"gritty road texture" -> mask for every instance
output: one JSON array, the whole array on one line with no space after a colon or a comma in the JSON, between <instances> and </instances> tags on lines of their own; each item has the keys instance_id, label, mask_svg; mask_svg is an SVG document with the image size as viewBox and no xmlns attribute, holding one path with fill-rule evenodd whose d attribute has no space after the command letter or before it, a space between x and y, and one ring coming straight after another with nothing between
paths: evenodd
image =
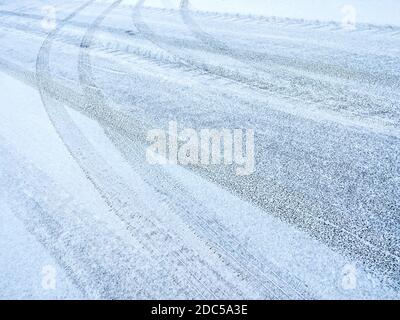
<instances>
[{"instance_id":1,"label":"gritty road texture","mask_svg":"<svg viewBox=\"0 0 400 320\"><path fill-rule=\"evenodd\" d=\"M43 30L41 8L32 0L26 6L0 4L0 70L38 91L47 117L68 153L101 198L110 215L122 228L120 233L96 220L55 181L33 165L0 136L0 176L7 188L8 197L21 205L11 206L25 226L56 259L75 285L86 297L97 298L309 299L323 296L300 275L267 255L257 256L258 251L243 242L244 235L252 237L245 225L238 233L214 217L212 210L198 195L162 166L150 166L146 161L146 134L152 128L167 128L169 121L177 121L181 128L251 128L255 130L256 171L250 176L237 176L232 166L191 166L184 169L254 207L267 217L273 217L350 261L356 261L363 270L377 279L379 285L395 292L400 288L400 129L400 28L360 24L355 30L344 30L340 24L269 17L236 15L195 11L187 0L182 0L178 9L149 8L144 0L132 5L119 1L102 2L92 1L53 2L59 10L55 30ZM103 156L70 113L75 112L97 123L122 158L139 177L153 197L150 202Z\"/></svg>"}]
</instances>

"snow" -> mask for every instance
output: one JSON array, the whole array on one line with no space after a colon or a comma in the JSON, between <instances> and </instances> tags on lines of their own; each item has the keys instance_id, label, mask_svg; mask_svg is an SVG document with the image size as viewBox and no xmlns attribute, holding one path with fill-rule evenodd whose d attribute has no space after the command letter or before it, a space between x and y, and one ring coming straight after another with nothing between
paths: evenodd
<instances>
[{"instance_id":1,"label":"snow","mask_svg":"<svg viewBox=\"0 0 400 320\"><path fill-rule=\"evenodd\" d=\"M349 291L341 288L341 270L348 264L352 262L301 232L275 218L266 216L260 210L233 196L227 192L179 167L172 166L169 173L195 194L199 202L204 203L213 215L208 218L218 220L251 249L251 253L277 264L279 268L288 269L308 285L313 292L319 292L318 299L340 299L393 298L394 293L389 289L381 290L378 280L374 280L360 269L357 278L358 283L357 290ZM115 232L124 234L113 219L101 214L102 210L98 205L99 201L95 194L90 194L91 188L84 179L65 149L48 124L46 116L43 112L38 94L31 88L18 82L6 75L1 74L1 86L6 89L0 96L6 107L2 108L2 119L8 119L3 124L10 123L18 125L8 128L3 125L0 134L3 145L6 138L8 147L17 148L36 166L44 170L77 197L84 200L87 205L92 208L97 207L95 219L106 220L108 224L115 227ZM43 299L75 299L82 298L82 294L63 273L63 269L25 228L22 223L8 206L6 192L2 190L1 256L0 263L1 271L2 298ZM136 185L135 189L142 192L141 197L148 202L154 202L157 197L132 169L115 149L97 124L71 110L71 115L81 129L101 154L130 185ZM55 290L44 289L42 285L43 277L43 269L47 266L53 266L57 272L57 285ZM20 206L24 210L23 204L13 203L13 206ZM166 209L161 207L164 215ZM68 175L63 174L68 169ZM1 185L3 190L7 185Z\"/></svg>"},{"instance_id":2,"label":"snow","mask_svg":"<svg viewBox=\"0 0 400 320\"><path fill-rule=\"evenodd\" d=\"M384 0L380 1L374 0L249 0L245 1L241 0L189 0L190 4L193 9L205 11L225 12L247 14L293 18L310 20L331 21L342 22L344 15L343 8L347 6L351 6L355 8L358 23L367 23L387 25L400 25L400 3L395 0ZM178 9L180 1L174 0L147 0L146 5L157 7L173 8Z\"/></svg>"},{"instance_id":3,"label":"snow","mask_svg":"<svg viewBox=\"0 0 400 320\"><path fill-rule=\"evenodd\" d=\"M14 211L10 209L9 203L20 206L21 210L27 210L21 202L17 203L8 196L6 191L7 185L0 182L0 299L78 299L83 297L54 258L49 253L26 228L22 221L17 218ZM41 164L43 168L47 168L48 172L60 172L66 169L73 171L67 164L68 158L57 140L42 111L39 97L36 91L6 75L1 74L0 79L1 92L0 99L2 106L0 110L2 121L0 132L1 146L6 148L5 141L9 144L21 151L37 165ZM41 283L45 280L46 266L54 268L56 275L56 287L49 289ZM74 175L61 174L58 179L66 180ZM0 176L4 173L5 168L1 167ZM77 174L74 178L75 191Z\"/></svg>"},{"instance_id":4,"label":"snow","mask_svg":"<svg viewBox=\"0 0 400 320\"><path fill-rule=\"evenodd\" d=\"M193 17L200 29L182 20L178 11L153 8L178 8L177 0L145 1L141 21L133 20L127 0L107 15L98 27L90 51L79 45L90 26L112 1L97 1L64 26L52 45L49 64L56 94L52 96L36 82L36 58L45 36L39 19L8 15L6 11L40 13L40 3L22 0L20 4L0 2L1 14L6 16L0 24L0 267L0 298L41 299L121 298L158 299L200 298L249 299L398 299L399 238L398 217L399 181L397 177L399 148L398 30L381 26L399 24L399 3L395 1L268 1L191 1ZM154 167L146 164L144 137L148 129L165 127L171 119L186 127L253 127L256 131L257 168L253 176L238 179L228 168ZM341 7L346 4L357 8L357 21L376 25L349 31L328 23L291 20L300 19L341 22ZM68 16L82 1L65 2L54 0L60 18ZM42 284L49 270L56 270L56 287L48 289ZM253 15L286 17L290 20L259 19ZM238 13L242 16L211 14L205 11Z\"/></svg>"},{"instance_id":5,"label":"snow","mask_svg":"<svg viewBox=\"0 0 400 320\"><path fill-rule=\"evenodd\" d=\"M16 218L13 212L7 205L3 190L1 190L1 196L0 208L1 212L0 221L0 271L2 276L0 278L0 299L79 299L84 297L81 294L74 286L65 274L63 269L59 266L55 260L29 232L28 233L21 221ZM45 283L47 268L54 268L56 277L56 283L55 288L46 287Z\"/></svg>"}]
</instances>

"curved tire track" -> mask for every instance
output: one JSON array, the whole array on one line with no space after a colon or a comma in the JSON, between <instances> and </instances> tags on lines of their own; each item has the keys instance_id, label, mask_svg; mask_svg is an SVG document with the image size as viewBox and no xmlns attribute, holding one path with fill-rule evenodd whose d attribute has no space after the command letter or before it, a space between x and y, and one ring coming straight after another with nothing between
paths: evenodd
<instances>
[{"instance_id":1,"label":"curved tire track","mask_svg":"<svg viewBox=\"0 0 400 320\"><path fill-rule=\"evenodd\" d=\"M105 99L101 90L96 85L94 82L90 58L88 50L91 46L91 43L94 37L94 33L102 21L104 19L99 18L88 31L82 41L81 50L79 57L79 76L82 88L86 95L88 104L92 106L87 109L94 110L99 108L96 106L101 106L101 109L106 108ZM292 294L287 294L288 288L282 289L270 279L266 278L257 283L259 289L264 287L263 291L266 290L266 295L270 297L280 297L283 293L283 297L292 297ZM227 264L234 269L237 269L234 265L238 263L238 261L234 259L234 264ZM190 218L186 207L186 224ZM265 286L264 281L267 281L274 289ZM254 277L253 273L251 273L244 278L250 278ZM249 271L245 268L244 273L248 275ZM195 235L197 230L192 228L191 229ZM136 142L131 140L129 144L135 144ZM180 196L181 202L186 200ZM110 137L111 130L107 130ZM243 277L243 270L239 273ZM115 141L115 136L110 138ZM147 180L148 184L151 181ZM243 263L240 267L243 268ZM124 150L120 148L122 152ZM200 216L197 216L198 219Z\"/></svg>"},{"instance_id":2,"label":"curved tire track","mask_svg":"<svg viewBox=\"0 0 400 320\"><path fill-rule=\"evenodd\" d=\"M301 228L308 232L308 227L312 227L319 226L317 229L326 230L327 232L323 234L323 239L331 245L342 247L344 242L352 243L354 239L360 247L356 248L356 256L367 258L369 262L375 264L390 266L395 275L397 271L396 264L400 261L400 257L394 252L395 248L386 249L375 243L356 234L345 225L341 224L337 224L333 221L325 217L315 217L306 214L308 208L299 203L299 199L304 198L300 196L297 200L292 194L290 197L292 204L288 206L280 206L279 211L283 211L283 217L290 222L298 225L299 215L297 205L305 211L299 216L304 217L306 228ZM269 204L265 202L265 194L261 193L254 202L254 190L245 186L254 186L256 182L250 178L243 181L231 181L222 173L203 171L197 168L197 172L217 183L228 188L228 190L237 194L238 190L242 190L239 195L250 201L259 205L264 209L268 209ZM157 36L152 36L151 29L142 21L135 24L138 30L149 36L149 40L161 48L170 51L170 48L164 46L157 43ZM140 20L140 9L145 0L141 0L135 8L133 17ZM324 212L328 212L333 209L328 206L323 206L317 210ZM293 217L288 219L284 212L288 210L294 210ZM378 263L374 260L376 256L385 256L384 261ZM183 66L190 65L190 61L178 55L179 59L183 59ZM363 248L369 253L367 257L363 256L365 255ZM209 40L207 36L202 35L203 40ZM276 205L272 203L272 208L276 209ZM346 252L349 253L349 248L347 247Z\"/></svg>"},{"instance_id":3,"label":"curved tire track","mask_svg":"<svg viewBox=\"0 0 400 320\"><path fill-rule=\"evenodd\" d=\"M37 60L37 77L39 90L41 94L42 100L51 121L56 130L71 154L83 170L86 176L93 184L110 208L112 212L121 218L118 212L125 211L125 216L123 220L132 234L139 236L147 241L139 241L145 250L153 252L152 242L163 243L170 237L155 225L150 223L145 224L148 229L144 230L141 228L146 221L140 214L140 205L130 196L120 197L129 190L124 184L115 179L115 175L105 162L96 152L88 141L73 122L66 110L61 104L57 103L47 95L47 89L51 92L55 92L54 83L52 80L49 68L49 59L52 42L59 31L67 21L75 16L82 10L91 4L94 1L89 1L64 20L45 40L39 53ZM209 297L213 295L207 287L203 287L201 292L197 289L197 285L191 281L198 282L194 275L188 275L187 270L183 269L180 273L183 279L178 279L173 275L168 276L178 284L173 287L176 290L187 290L187 297ZM179 270L185 263L181 258L179 252L179 242L173 247L169 248L166 254L159 252L165 260L159 261L160 265L170 269L172 268L167 262L172 258L175 263L171 265ZM127 214L130 217L129 222L126 218ZM202 273L200 267L197 273ZM179 292L174 293L179 295Z\"/></svg>"},{"instance_id":4,"label":"curved tire track","mask_svg":"<svg viewBox=\"0 0 400 320\"><path fill-rule=\"evenodd\" d=\"M133 246L117 235L102 222L98 221L65 190L59 186L47 176L25 160L8 146L2 142L0 149L2 153L0 175L2 179L7 182L7 193L11 199L12 209L27 228L52 255L64 270L77 288L89 299L125 299L168 298L170 293L169 286L173 285L168 279L167 273L157 264L153 263L155 278L151 279L146 270L151 261ZM157 293L148 288L145 279L163 282ZM176 294L182 298L187 296L184 291Z\"/></svg>"},{"instance_id":5,"label":"curved tire track","mask_svg":"<svg viewBox=\"0 0 400 320\"><path fill-rule=\"evenodd\" d=\"M137 137L137 133L131 131L135 127L139 124L131 115L127 115L116 111L104 110L100 113L92 114L78 107L85 97L80 97L80 94L71 91L57 84L56 88L51 93L52 97L59 99L61 98L68 102L70 106L96 120L100 120L107 124L111 128L117 128L123 135L134 139ZM353 235L339 233L333 236L341 243L342 239L353 238ZM224 178L221 183L230 190L235 190L235 184L231 185L231 183ZM253 191L244 189L244 199L252 199ZM269 204L264 204L261 198L256 201L256 204L269 211ZM384 264L388 263L389 265L394 261L398 261L398 257L393 260L378 262ZM277 209L285 211L291 210L285 206ZM293 208L294 212L295 212L293 216L297 216L300 214L296 208ZM18 69L19 78L23 78L22 73ZM28 79L32 79L34 77L26 73ZM272 203L272 209L276 210L276 205ZM364 250L362 247L358 250L361 254ZM307 207L301 206L299 207L307 211ZM305 222L310 221L310 217L306 217ZM299 202L295 199L293 199L293 204ZM63 92L62 97L58 97L60 92ZM293 197L287 193L288 199ZM289 220L289 222L296 223L296 221ZM321 220L322 226L326 223ZM375 259L372 255L371 260ZM320 225L319 221L316 225ZM331 239L327 240L331 242Z\"/></svg>"},{"instance_id":6,"label":"curved tire track","mask_svg":"<svg viewBox=\"0 0 400 320\"><path fill-rule=\"evenodd\" d=\"M224 54L233 58L240 62L251 66L256 73L249 74L237 69L232 70L204 63L200 63L188 57L183 57L180 53L180 59L175 58L171 61L165 60L170 63L179 63L185 68L194 67L201 72L205 72L234 82L238 82L251 88L290 99L296 102L304 102L321 110L321 96L311 89L318 88L317 92L326 91L322 109L326 108L340 116L340 110L345 110L348 114L345 118L356 116L355 125L360 125L359 120L365 117L365 112L372 120L378 114L383 116L386 124L391 114L396 120L400 111L393 107L396 103L395 97L381 99L367 91L342 86L333 88L328 84L316 79L295 75L280 67L279 72L274 74L280 79L271 79L260 71L262 68L258 60L266 58L264 54L258 53L259 59L254 59L255 52L233 50L223 43L215 39L210 35L202 31L190 16L185 9L182 14L189 28L203 42L203 46L215 53ZM142 24L140 34L152 39L157 44L163 43L162 48L170 51L174 41L170 43L164 38L158 37ZM126 50L128 54L144 55L147 59L149 55L139 50ZM293 66L294 61L276 61L272 64ZM383 79L393 84L395 80L390 81L386 73ZM362 123L362 127L371 128L370 124ZM374 83L378 80L370 78L369 83ZM72 38L67 41L76 43L76 39ZM368 78L368 74L362 74L363 78ZM110 28L107 32L118 31ZM334 74L338 75L338 70L333 70ZM115 50L122 51L118 46ZM386 134L390 132L388 127ZM124 31L118 30L119 34ZM295 61L297 65L300 61Z\"/></svg>"}]
</instances>

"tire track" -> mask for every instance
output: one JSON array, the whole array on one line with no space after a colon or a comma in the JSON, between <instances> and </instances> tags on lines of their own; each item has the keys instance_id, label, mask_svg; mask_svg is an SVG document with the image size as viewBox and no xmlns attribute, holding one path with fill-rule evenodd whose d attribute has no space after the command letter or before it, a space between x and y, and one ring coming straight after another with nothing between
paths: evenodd
<instances>
[{"instance_id":1,"label":"tire track","mask_svg":"<svg viewBox=\"0 0 400 320\"><path fill-rule=\"evenodd\" d=\"M355 115L362 110L382 110L382 105L386 106L383 110L393 110L393 105L389 102L375 99L370 95L349 89L345 86L332 85L309 77L299 76L294 73L282 68L273 74L268 70L253 61L254 53L233 51L222 42L210 39L210 36L192 26L189 26L203 43L214 51L225 54L243 64L251 67L252 72L244 72L238 69L228 69L224 67L196 61L180 52L179 53L169 45L164 43L159 36L155 35L142 19L141 12L145 0L141 0L135 5L132 16L134 25L149 41L172 55L174 61L184 69L197 69L200 73L205 73L240 84L263 93L269 93L291 101L305 103L316 108L316 113L306 110L314 120L319 119L325 108L334 112L335 116L339 121L342 117L346 119L338 110L347 110L351 106L350 112ZM358 124L373 130L368 123L362 122ZM191 19L184 14L186 22L190 23ZM400 118L396 115L395 119Z\"/></svg>"},{"instance_id":2,"label":"tire track","mask_svg":"<svg viewBox=\"0 0 400 320\"><path fill-rule=\"evenodd\" d=\"M348 226L338 225L332 221L326 220L327 214L324 218L314 217L311 218L306 214L305 219L306 228L302 227L308 232L310 227L315 230L315 226L319 226L319 229L329 231L323 234L324 240L331 244L335 244L339 243L341 248L345 238L350 243L354 243L350 241L353 237L361 247L368 246L368 257L369 261L374 261L376 256L385 256L385 262L379 265L390 265L395 275L397 268L395 267L398 262L399 258L397 254L393 253L393 248L387 250L379 245L377 246L362 237L358 236L353 232L348 230ZM230 181L230 175L226 176L226 172L221 173L220 169L210 172L197 169L197 172L202 172L202 175L207 177L214 182L227 187L232 192L238 194L238 190L243 190L246 199L254 202L254 191L251 187L249 190L246 186L254 186L254 179L243 179L247 181ZM136 25L139 30L147 34L152 31L142 22ZM260 194L260 199L255 201L265 209L269 208L268 204L263 200L265 193ZM297 213L289 221L298 225L298 211L295 207L291 205L292 209ZM365 258L365 253L357 248L357 256ZM156 40L157 35L149 40L157 44ZM144 1L142 0L135 9L140 8ZM299 201L290 196L295 205ZM135 12L134 18L140 16L140 12ZM325 208L321 207L322 212L330 212ZM287 206L283 206L283 212L288 210ZM314 219L316 219L314 224L310 222ZM287 219L287 213L283 215ZM164 48L161 44L159 47ZM306 213L307 208L304 208ZM300 215L305 216L304 213ZM184 62L187 63L186 59ZM302 199L303 197L298 198Z\"/></svg>"},{"instance_id":3,"label":"tire track","mask_svg":"<svg viewBox=\"0 0 400 320\"><path fill-rule=\"evenodd\" d=\"M81 48L81 52L79 56L79 65L81 88L82 86L83 90L88 98L88 102L91 106L88 108L92 110L98 108L93 106L102 105L101 109L106 108L105 98L104 97L101 89L97 88L96 84L94 82L91 66L90 56L89 55L88 50L91 46L91 43L94 37L94 33L102 21L103 19L99 18L92 26L92 28L88 30L82 41ZM283 294L286 298L291 296L274 284L277 289L273 289L266 287L261 281L258 285L258 289L264 287L264 290L267 290L266 295L272 297L278 297ZM237 268L233 265L229 264L227 265L235 270ZM136 144L137 142L131 140L130 143ZM191 229L196 235L196 231L192 228ZM244 278L249 278L249 275ZM250 273L250 278L252 275ZM110 133L110 130L107 131ZM225 258L222 260L225 261Z\"/></svg>"},{"instance_id":4,"label":"tire track","mask_svg":"<svg viewBox=\"0 0 400 320\"><path fill-rule=\"evenodd\" d=\"M317 96L324 95L324 105L332 109L347 109L346 106L350 105L354 107L358 110L382 110L384 105L386 110L391 110L394 104L384 100L373 99L369 92L358 92L353 90L349 90L346 86L333 86L329 83L299 74L293 70L290 71L283 68L275 70L274 66L285 66L291 68L296 68L303 67L303 69L317 74L321 72L321 63L318 63L318 69L314 66L305 64L299 59L286 59L282 56L277 57L269 54L254 52L255 51L233 49L223 42L215 38L200 27L190 15L189 4L189 0L181 0L180 5L180 14L185 24L195 37L213 52L219 52L236 60L249 65L255 70L262 70L266 72L278 72L276 81L280 79L288 81L288 85L282 88L277 87L277 93L285 96L284 93L295 89L293 96L301 96L304 101L321 103ZM336 69L332 70L329 65L323 64L324 73L331 72L337 77L344 72ZM370 74L361 73L361 79L355 78L364 82L368 79L370 83L375 83L377 79L372 79ZM396 78L391 78L391 87L396 88L395 84L400 79ZM263 65L269 62L271 70L266 70ZM307 89L302 91L300 90L307 85L310 89L317 88L319 90L313 90ZM273 83L267 82L271 89L274 87ZM353 69L349 77L354 78L354 71ZM384 81L388 80L385 74ZM353 59L357 54L353 54ZM261 83L265 81L261 79Z\"/></svg>"},{"instance_id":5,"label":"tire track","mask_svg":"<svg viewBox=\"0 0 400 320\"><path fill-rule=\"evenodd\" d=\"M78 163L83 170L88 180L92 182L110 208L113 213L117 213L121 210L126 210L132 216L131 221L124 221L132 235L137 234L142 235L149 243L140 242L144 249L151 252L152 250L148 246L153 240L163 241L167 240L168 236L161 236L166 233L157 233L158 229L154 225L150 226L153 229L141 230L142 220L140 213L141 209L134 199L119 199L119 193L126 187L117 180L115 180L115 176L102 159L96 153L91 145L80 131L74 124L64 107L60 104L54 102L46 93L47 88L54 92L54 83L50 75L49 64L49 55L54 37L64 24L60 24L57 29L50 34L46 39L39 53L37 60L37 73L38 85L45 108L53 125L66 146L70 153ZM187 279L186 286L182 285L176 285L172 288L182 289L186 287L189 291L186 297L205 297L204 293L197 291L196 286L191 283L191 279ZM94 1L90 1L66 18L67 21L75 16L82 10L91 4ZM180 259L173 266L178 269L185 264ZM181 283L181 280L176 278L175 275L168 275L177 283ZM176 256L178 248L170 248L171 254ZM166 261L159 261L160 265L166 269L167 265ZM105 185L109 186L106 195L101 188ZM187 278L186 273L182 273L182 278ZM207 288L202 289L207 292ZM100 177L96 176L99 173ZM158 237L162 239L155 239Z\"/></svg>"},{"instance_id":6,"label":"tire track","mask_svg":"<svg viewBox=\"0 0 400 320\"><path fill-rule=\"evenodd\" d=\"M188 0L181 0L181 7L184 6L184 9L188 9L195 14L209 19L213 19L217 18L222 19L236 21L244 21L256 23L266 23L278 24L284 26L297 28L302 27L306 29L315 28L324 28L324 27L330 31L340 31L344 29L340 22L331 21L309 20L285 17L257 15L250 14L246 15L238 13L234 13L224 12L225 13L189 9L190 4ZM356 33L360 33L367 31L392 34L397 32L400 28L394 25L377 25L365 23L358 23L356 29L351 32ZM163 10L156 8L152 8L152 10Z\"/></svg>"},{"instance_id":7,"label":"tire track","mask_svg":"<svg viewBox=\"0 0 400 320\"><path fill-rule=\"evenodd\" d=\"M104 110L102 112L96 115L111 128L115 128L125 136L130 137L133 139L137 136L131 129L137 127L138 122L129 115L128 115L114 111ZM255 204L260 206L264 210L273 212L276 210L287 221L287 212L293 212L292 217L300 217L310 209L299 203L299 199L293 198L293 195L283 190L285 195L284 198L290 199L291 206L277 206L273 203L264 203L261 197L254 202ZM79 96L77 93L66 91L63 98L74 108L82 112L78 106L84 98ZM328 233L328 243L332 243L332 239L337 239L339 244L343 242L343 239L348 239L350 240L355 237L353 234L343 234L340 232L335 231L335 233ZM217 178L213 177L213 181L217 180L223 182L220 184L236 194L236 188L242 188L243 184L235 185L239 182L226 181L226 179ZM307 225L320 225L320 223L312 220L315 218L305 216L304 219L306 228L302 227L305 231L309 231ZM238 194L246 200L251 200L255 190L248 190L244 187L243 194ZM391 265L391 261L382 260L379 264L387 265ZM364 251L362 244L357 250L362 256ZM55 96L58 92L62 92L66 88L60 87L54 93ZM288 222L298 225L298 220L289 219ZM93 114L83 112L89 117L96 120ZM371 257L373 265L377 263L373 254ZM260 195L265 195L266 199L270 197L261 191ZM77 97L76 101L71 100L73 97ZM249 185L247 182L243 182L244 186ZM398 257L393 260L398 262ZM323 227L325 222L321 221ZM332 229L333 231L338 229ZM334 238L329 238L331 236Z\"/></svg>"},{"instance_id":8,"label":"tire track","mask_svg":"<svg viewBox=\"0 0 400 320\"><path fill-rule=\"evenodd\" d=\"M210 266L189 248L181 248L181 240L152 221L141 215L142 212L147 212L147 208L143 207L134 194L123 182L115 179L115 175L95 151L69 117L66 111L62 106L58 105L58 110L49 112L55 126L72 156L76 159L88 178L94 185L113 212L125 222L132 234L136 236L145 249L157 258L161 259L160 263L176 269L173 273L178 275L187 281L177 281L176 288L184 287L193 291L188 297L228 298L228 296L241 297L251 294L251 292L243 292L224 279L226 275L218 273L217 269L209 271ZM42 54L39 54L38 63L39 78L43 79L43 66L48 66L48 59L42 60ZM104 18L113 5L103 13ZM101 16L95 22L101 21ZM189 263L190 268L186 267ZM51 48L50 44L47 49ZM47 105L47 101L43 101Z\"/></svg>"},{"instance_id":9,"label":"tire track","mask_svg":"<svg viewBox=\"0 0 400 320\"><path fill-rule=\"evenodd\" d=\"M237 195L236 190L242 189L244 191L238 195L242 197L246 200L250 200L265 210L273 212L276 210L281 218L283 217L285 221L298 225L299 219L294 220L289 216L296 217L302 216L305 224L299 226L308 232L308 225L318 225L323 227L327 224L322 220L318 223L314 221L312 217L303 215L310 209L302 204L300 205L298 200L303 198L296 199L289 193L280 187L277 189L282 191L284 195L283 197L291 200L292 205L277 206L274 202L264 202L262 195L265 195L265 198L269 198L270 190L266 194L260 191L260 197L255 200L253 199L254 191L242 187L250 184L246 181L240 182L228 181L223 177L217 177L213 176L211 180L218 183ZM132 128L137 127L138 122L129 115L103 109L101 113L96 115L106 122L110 128L117 128L123 135L134 138L138 135L132 131ZM341 229L337 226L331 231L324 235L325 240L332 244L338 243L342 244L344 239L352 240L353 238L357 239L357 236L352 233L332 232ZM383 265L392 265L392 262L396 264L399 258L396 255L388 260L376 261L373 255L368 257L369 263ZM83 97L79 98L75 101L71 101L71 97L79 97L77 93L67 92L64 97L75 109L79 102L82 101ZM364 245L360 243L361 247L357 248L357 256L360 254L363 259ZM321 212L332 209L326 208L320 208ZM91 113L85 113L90 117L96 119ZM371 243L366 242L367 247L371 247ZM206 176L212 176L212 172ZM286 214L292 212L294 214ZM301 210L298 208L304 208Z\"/></svg>"},{"instance_id":10,"label":"tire track","mask_svg":"<svg viewBox=\"0 0 400 320\"><path fill-rule=\"evenodd\" d=\"M307 20L273 16L253 15L245 15L238 13L226 13L196 10L190 9L191 12L202 17L212 20L217 19L221 20L223 19L232 21L253 23L257 24L262 23L268 23L279 24L285 27L297 27L295 28L304 27L305 29L314 28L324 28L324 27L330 31L339 31L343 30L341 23L331 21L325 22L317 20ZM356 29L351 32L356 33L362 33L369 32L379 34L400 35L400 27L393 25L380 25L364 23L358 23ZM40 20L43 18L41 15L28 13L26 11L31 11L32 8L26 8L26 10L20 12L5 10L0 10L0 16L9 16L22 17ZM172 15L177 13L177 10L172 8L159 8L153 7L148 9L156 12L160 12L164 14ZM74 22L70 22L72 25Z\"/></svg>"},{"instance_id":11,"label":"tire track","mask_svg":"<svg viewBox=\"0 0 400 320\"><path fill-rule=\"evenodd\" d=\"M89 299L122 299L168 298L170 293L168 278L162 276L166 273L156 263L152 267L159 272L153 274L158 276L152 280L162 283L157 293L147 288L144 276L147 268L151 261L136 248L128 244L111 230L102 222L95 220L92 215L67 192L34 166L28 163L1 139L0 177L7 182L7 193L10 198L15 200L10 202L16 215L24 224L29 232L50 252L57 262L65 271L76 287ZM181 298L187 297L182 293L177 293ZM132 270L135 265L139 268Z\"/></svg>"},{"instance_id":12,"label":"tire track","mask_svg":"<svg viewBox=\"0 0 400 320\"><path fill-rule=\"evenodd\" d=\"M183 19L189 22L189 28L192 23L193 25L193 32L197 34L201 37L205 37L212 40L214 42L218 42L229 50L229 48L220 41L217 40L210 35L201 30L200 26L195 21L189 14L189 10L185 6ZM198 42L187 40L177 43L180 38L160 37L158 41L175 46L176 45L190 49L200 49ZM113 34L117 34L121 36L131 35L140 36L140 34L136 34L131 30L124 30L124 29L112 26L99 26L99 31L108 32ZM40 21L43 17L39 15L25 14L17 14L14 12L4 11L0 11L0 15L8 16L12 16L24 18L31 20ZM257 51L253 51L250 49L245 49L247 50L239 53L243 58L256 57L263 60L263 56ZM86 29L88 27L88 23L77 21L69 21L68 26L73 26ZM145 10L154 13L160 13L169 12L169 10L162 10L155 8L147 8ZM191 13L202 18L203 12L190 10ZM1 21L0 24L5 25L12 26L12 22ZM390 58L381 53L379 55L380 58ZM385 64L389 64L391 60L385 60ZM241 19L236 19L231 22L237 22ZM356 56L352 56L352 60L356 59ZM218 21L218 14L215 19ZM174 12L178 15L179 11ZM340 58L338 57L336 51L336 58ZM220 17L223 14L219 14Z\"/></svg>"},{"instance_id":13,"label":"tire track","mask_svg":"<svg viewBox=\"0 0 400 320\"><path fill-rule=\"evenodd\" d=\"M336 113L339 118L355 117L360 120L366 116L372 120L378 115L386 122L399 118L400 109L395 107L396 103L393 97L381 96L355 88L346 86L330 85L317 79L300 77L288 72L282 65L291 68L293 64L297 65L302 62L289 60L281 60L273 61L272 67L280 69L274 74L280 79L274 79L261 73L260 62L265 58L265 54L243 51L231 50L225 45L218 41L218 45L211 45L210 34L204 42L211 52L228 55L245 64L250 64L257 73L244 73L238 69L230 70L204 63L200 63L186 56L184 68L194 67L201 72L205 72L234 82L238 82L251 88L283 97L298 102L304 102L317 108L320 115L321 105ZM155 40L154 35L149 35L158 43L163 42L164 46L177 45L176 41L170 41L157 36ZM138 50L122 50L118 46L115 50L148 57L149 53ZM368 79L369 83L376 83L378 79L369 79L369 74L360 74L362 80ZM391 87L397 81L385 75L383 81L389 81ZM172 59L167 58L166 62L182 64L182 59ZM326 92L324 100L319 99L321 90ZM361 125L370 128L369 124L361 120ZM336 76L342 72L336 69L332 71ZM343 110L349 114L340 115ZM146 35L142 27L141 35ZM198 48L198 46L189 45L188 47ZM198 35L202 31L194 31ZM303 66L307 69L310 66ZM72 38L70 42L75 42ZM356 121L360 126L360 121ZM354 71L351 76L354 77ZM180 41L179 45L183 45Z\"/></svg>"},{"instance_id":14,"label":"tire track","mask_svg":"<svg viewBox=\"0 0 400 320\"><path fill-rule=\"evenodd\" d=\"M85 95L85 109L98 113L102 110L108 108L104 97L101 90L96 87L96 85L92 79L91 70L87 67L91 65L90 58L88 51L97 28L111 11L117 7L122 1L116 1L101 14L89 28L83 38L80 46L81 50L80 50L78 66L80 83ZM168 240L169 245L173 247L173 243L180 243L182 240L177 239L175 235L170 232L163 230L158 227L151 221L143 217L141 228L146 229L153 228L152 234L165 234ZM188 265L188 261L194 261L197 259L193 259L193 253L185 253L182 249L181 253L177 253L171 264L175 264L179 261L174 260L177 258L185 265L186 265L187 271L195 269L192 265ZM131 220L130 213L124 210L120 210L117 214L121 219L127 223L131 224ZM107 190L98 190L103 194L105 198L108 198ZM155 245L153 250L162 251L162 246ZM115 196L121 196L125 191L121 189ZM158 220L155 224L162 225ZM204 279L204 274L199 275ZM163 259L169 258L164 255ZM151 214L151 216L155 216L155 214ZM215 292L219 291L216 288Z\"/></svg>"},{"instance_id":15,"label":"tire track","mask_svg":"<svg viewBox=\"0 0 400 320\"><path fill-rule=\"evenodd\" d=\"M57 132L69 151L73 156L78 153L82 157L84 153L79 148L90 150L91 146L79 130L73 123L64 107L57 103L48 95L48 90L53 94L58 94L51 76L49 65L50 52L52 47L52 43L58 32L65 25L68 20L72 19L82 11L93 3L95 1L88 1L77 9L60 23L54 31L49 34L43 43L38 55L36 63L36 76L37 86L39 90L43 104L52 123ZM81 145L78 147L73 146L73 141L80 141ZM84 171L87 177L91 182L91 177L87 171ZM88 264L92 263L90 260L84 259Z\"/></svg>"},{"instance_id":16,"label":"tire track","mask_svg":"<svg viewBox=\"0 0 400 320\"><path fill-rule=\"evenodd\" d=\"M133 145L132 141L116 132L108 129L108 136L119 149L136 172L139 172L144 181L160 195L162 196L162 200L171 208L171 211L176 212L195 235L207 243L225 262L229 266L236 266L239 270L240 275L250 283L254 283L257 289L268 292L275 292L273 296L278 297L283 294L282 298L296 299L310 298L311 295L305 285L298 280L295 276L290 275L287 270L279 269L271 263L264 261L263 263L249 253L240 243L233 234L228 233L223 226L218 221L209 218L210 214L206 208L193 197L190 191L186 190L176 181L162 170L157 168L150 169L144 162L143 156L146 150L144 146Z\"/></svg>"}]
</instances>

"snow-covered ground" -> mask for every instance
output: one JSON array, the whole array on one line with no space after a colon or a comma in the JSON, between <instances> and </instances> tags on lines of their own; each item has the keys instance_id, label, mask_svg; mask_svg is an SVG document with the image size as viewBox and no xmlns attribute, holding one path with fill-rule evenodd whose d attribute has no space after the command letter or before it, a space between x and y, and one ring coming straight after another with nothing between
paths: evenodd
<instances>
[{"instance_id":1,"label":"snow-covered ground","mask_svg":"<svg viewBox=\"0 0 400 320\"><path fill-rule=\"evenodd\" d=\"M355 8L356 20L361 23L367 23L388 25L400 25L400 3L396 0L383 0L379 1L375 0L246 0L191 0L190 3L193 8L204 11L225 12L268 16L272 16L323 21L334 21L341 22L348 11L346 8L351 7ZM180 4L180 0L147 0L146 4L153 7L178 9ZM135 0L131 0L131 3L135 3Z\"/></svg>"},{"instance_id":2,"label":"snow-covered ground","mask_svg":"<svg viewBox=\"0 0 400 320\"><path fill-rule=\"evenodd\" d=\"M129 1L0 0L0 298L97 298L178 299L183 298L236 299L398 299L400 263L400 172L399 155L400 42L399 3L395 1L288 1ZM166 128L171 120L183 128L254 128L256 169L250 176L237 176L231 166L152 166L146 161L147 131L156 128ZM344 5L358 9L354 29L342 24ZM56 13L53 30L43 19L43 12L52 12Z\"/></svg>"}]
</instances>

